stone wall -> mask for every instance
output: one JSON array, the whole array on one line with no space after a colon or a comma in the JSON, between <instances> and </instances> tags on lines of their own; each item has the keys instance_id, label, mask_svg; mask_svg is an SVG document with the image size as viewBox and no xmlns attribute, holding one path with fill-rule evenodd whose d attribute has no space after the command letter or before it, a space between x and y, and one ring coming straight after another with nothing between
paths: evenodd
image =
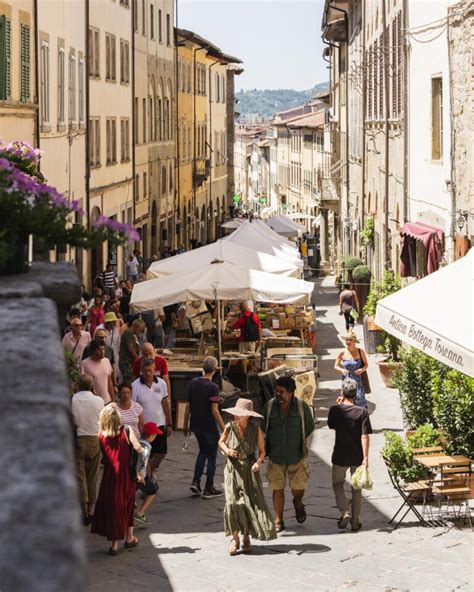
<instances>
[{"instance_id":1,"label":"stone wall","mask_svg":"<svg viewBox=\"0 0 474 592\"><path fill-rule=\"evenodd\" d=\"M63 351L61 345L59 316L81 297L76 269L70 264L42 264L34 264L30 272L21 276L2 277L0 283L0 330L2 337L0 368L2 379L0 426L0 533L0 590L20 592L78 592L84 588L85 560L81 530L77 486L74 473L73 429Z\"/></svg>"}]
</instances>

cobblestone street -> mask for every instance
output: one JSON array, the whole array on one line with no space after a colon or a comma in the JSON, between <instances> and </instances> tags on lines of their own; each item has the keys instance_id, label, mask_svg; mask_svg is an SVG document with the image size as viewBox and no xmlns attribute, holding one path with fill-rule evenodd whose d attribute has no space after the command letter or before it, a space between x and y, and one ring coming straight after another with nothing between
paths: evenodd
<instances>
[{"instance_id":1,"label":"cobblestone street","mask_svg":"<svg viewBox=\"0 0 474 592\"><path fill-rule=\"evenodd\" d=\"M160 490L149 516L151 525L135 530L141 544L134 551L120 551L118 558L106 555L107 542L100 537L87 535L89 592L237 590L336 590L387 591L404 590L440 592L472 589L472 533L469 529L445 531L441 528L421 528L410 519L395 531L386 523L399 507L401 501L391 485L379 452L383 444L383 430L402 430L402 421L397 391L383 387L375 362L375 356L371 356L369 373L373 392L369 397L371 418L374 431L371 441L370 468L375 488L364 497L362 511L363 530L356 533L338 531L336 523L338 515L331 486L330 463L334 435L326 426L327 411L336 398L339 379L333 368L335 354L341 346L338 334L344 329L337 305L337 291L333 286L333 277L317 282L314 294L318 320L317 347L320 358L320 381L315 405L318 421L311 445L311 478L306 497L308 520L302 526L296 523L291 501L287 498L286 529L275 542L255 543L253 554L229 557L227 551L229 541L224 537L222 515L224 499L202 500L191 497L189 489L197 446L192 439L188 452L182 452L182 435L176 432L171 439L171 449L161 468ZM221 484L224 459L219 455L217 484ZM270 502L270 492L264 479L265 490Z\"/></svg>"}]
</instances>

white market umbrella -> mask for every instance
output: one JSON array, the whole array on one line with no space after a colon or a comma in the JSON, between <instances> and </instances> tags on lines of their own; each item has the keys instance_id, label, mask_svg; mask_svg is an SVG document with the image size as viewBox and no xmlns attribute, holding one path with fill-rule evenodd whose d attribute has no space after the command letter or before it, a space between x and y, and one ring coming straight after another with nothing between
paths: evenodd
<instances>
[{"instance_id":1,"label":"white market umbrella","mask_svg":"<svg viewBox=\"0 0 474 592\"><path fill-rule=\"evenodd\" d=\"M296 265L287 260L265 253L258 252L243 245L223 240L219 240L211 244L168 258L152 263L147 272L147 279L157 278L173 274L194 271L207 265L216 259L234 264L243 267L288 276L297 277L301 276L301 265Z\"/></svg>"},{"instance_id":2,"label":"white market umbrella","mask_svg":"<svg viewBox=\"0 0 474 592\"><path fill-rule=\"evenodd\" d=\"M197 300L250 300L262 302L304 304L310 304L314 284L298 279L246 268L224 261L217 261L192 272L175 274L138 283L133 288L130 304L133 312L137 313L176 303Z\"/></svg>"},{"instance_id":3,"label":"white market umbrella","mask_svg":"<svg viewBox=\"0 0 474 592\"><path fill-rule=\"evenodd\" d=\"M280 244L282 244L294 251L298 253L295 243L291 240L277 233L268 225L262 220L258 219L253 223L254 227L258 229L262 234L275 240Z\"/></svg>"},{"instance_id":4,"label":"white market umbrella","mask_svg":"<svg viewBox=\"0 0 474 592\"><path fill-rule=\"evenodd\" d=\"M305 304L310 304L314 284L302 280L240 267L228 262L216 261L207 266L192 272L172 275L149 280L135 284L133 289L130 303L131 311L137 313L180 302L186 302L194 300L250 300L263 302ZM221 356L220 306L218 312L218 352L220 362Z\"/></svg>"},{"instance_id":5,"label":"white market umbrella","mask_svg":"<svg viewBox=\"0 0 474 592\"><path fill-rule=\"evenodd\" d=\"M298 251L293 245L283 243L277 238L274 239L271 235L266 234L253 223L246 223L237 228L231 235L222 240L234 243L241 244L249 248L285 259L295 264L302 259L299 256Z\"/></svg>"},{"instance_id":6,"label":"white market umbrella","mask_svg":"<svg viewBox=\"0 0 474 592\"><path fill-rule=\"evenodd\" d=\"M298 224L297 224L292 220L283 215L281 216L274 216L268 219L266 223L271 228L277 233L283 236L288 237L296 237L301 236L304 229Z\"/></svg>"},{"instance_id":7,"label":"white market umbrella","mask_svg":"<svg viewBox=\"0 0 474 592\"><path fill-rule=\"evenodd\" d=\"M467 255L451 264L380 300L377 306L375 323L392 335L462 373L474 377L473 296L474 248Z\"/></svg>"},{"instance_id":8,"label":"white market umbrella","mask_svg":"<svg viewBox=\"0 0 474 592\"><path fill-rule=\"evenodd\" d=\"M231 229L235 229L239 227L244 221L243 219L235 218L221 223L221 228Z\"/></svg>"}]
</instances>

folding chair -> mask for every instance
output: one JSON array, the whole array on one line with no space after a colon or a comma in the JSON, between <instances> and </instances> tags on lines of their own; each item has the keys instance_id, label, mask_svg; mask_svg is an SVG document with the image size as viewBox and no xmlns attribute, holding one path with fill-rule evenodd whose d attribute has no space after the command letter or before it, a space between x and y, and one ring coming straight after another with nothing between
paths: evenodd
<instances>
[{"instance_id":1,"label":"folding chair","mask_svg":"<svg viewBox=\"0 0 474 592\"><path fill-rule=\"evenodd\" d=\"M439 503L438 510L438 515L445 528L450 517L458 520L461 516L461 511L464 506L464 514L463 521L465 525L467 519L472 530L473 527L469 500L472 499L472 484L471 480L472 476L471 462L465 462L467 463L455 466L442 466L440 469L439 478L432 483L432 490ZM454 507L458 504L458 510Z\"/></svg>"},{"instance_id":2,"label":"folding chair","mask_svg":"<svg viewBox=\"0 0 474 592\"><path fill-rule=\"evenodd\" d=\"M384 457L384 459L392 485L399 494L403 500L403 503L388 523L392 524L400 513L406 508L404 513L396 525L395 531L411 510L422 526L433 526L432 521L425 520L424 516L425 512L427 495L431 492L431 486L428 480L421 480L414 482L406 483L402 483L393 470L390 461ZM419 495L421 492L423 496L423 507L421 513L415 505L415 494Z\"/></svg>"}]
</instances>

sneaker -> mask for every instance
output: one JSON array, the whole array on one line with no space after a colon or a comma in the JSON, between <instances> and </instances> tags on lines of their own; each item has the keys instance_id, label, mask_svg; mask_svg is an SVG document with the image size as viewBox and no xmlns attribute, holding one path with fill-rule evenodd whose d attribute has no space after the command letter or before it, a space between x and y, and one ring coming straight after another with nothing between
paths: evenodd
<instances>
[{"instance_id":1,"label":"sneaker","mask_svg":"<svg viewBox=\"0 0 474 592\"><path fill-rule=\"evenodd\" d=\"M215 497L219 497L223 495L223 492L213 487L213 488L209 490L205 489L203 495L201 496L205 499L213 498Z\"/></svg>"},{"instance_id":2,"label":"sneaker","mask_svg":"<svg viewBox=\"0 0 474 592\"><path fill-rule=\"evenodd\" d=\"M149 523L148 519L145 514L141 514L137 512L134 517L135 521L143 525L148 525Z\"/></svg>"},{"instance_id":3,"label":"sneaker","mask_svg":"<svg viewBox=\"0 0 474 592\"><path fill-rule=\"evenodd\" d=\"M344 514L346 515L340 517L338 520L337 524L339 529L345 529L348 525L351 519L351 518L350 514Z\"/></svg>"},{"instance_id":4,"label":"sneaker","mask_svg":"<svg viewBox=\"0 0 474 592\"><path fill-rule=\"evenodd\" d=\"M191 486L190 489L194 495L198 495L201 496L202 494L202 490L199 482L197 481L193 481Z\"/></svg>"},{"instance_id":5,"label":"sneaker","mask_svg":"<svg viewBox=\"0 0 474 592\"><path fill-rule=\"evenodd\" d=\"M351 531L354 532L358 532L362 527L362 523L360 522L356 522L358 523L352 523L351 526Z\"/></svg>"}]
</instances>

